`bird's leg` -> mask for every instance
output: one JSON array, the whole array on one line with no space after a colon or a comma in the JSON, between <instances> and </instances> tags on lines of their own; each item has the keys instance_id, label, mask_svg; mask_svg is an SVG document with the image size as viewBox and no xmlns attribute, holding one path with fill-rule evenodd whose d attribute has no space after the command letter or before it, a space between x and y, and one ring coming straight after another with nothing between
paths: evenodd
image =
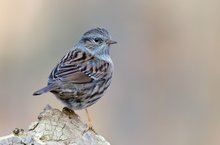
<instances>
[{"instance_id":1,"label":"bird's leg","mask_svg":"<svg viewBox=\"0 0 220 145\"><path fill-rule=\"evenodd\" d=\"M90 130L94 132L95 133L96 133L94 129L93 130L93 126L92 123L91 118L87 109L88 108L85 109L88 121L88 127L87 131Z\"/></svg>"},{"instance_id":2,"label":"bird's leg","mask_svg":"<svg viewBox=\"0 0 220 145\"><path fill-rule=\"evenodd\" d=\"M91 118L87 109L85 109L88 121L89 130L90 128L94 128L93 127L92 123Z\"/></svg>"}]
</instances>

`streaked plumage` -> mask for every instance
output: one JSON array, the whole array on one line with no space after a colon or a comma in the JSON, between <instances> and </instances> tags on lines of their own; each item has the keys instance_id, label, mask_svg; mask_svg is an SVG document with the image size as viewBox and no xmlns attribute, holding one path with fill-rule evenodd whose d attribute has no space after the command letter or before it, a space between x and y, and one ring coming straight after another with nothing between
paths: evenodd
<instances>
[{"instance_id":1,"label":"streaked plumage","mask_svg":"<svg viewBox=\"0 0 220 145\"><path fill-rule=\"evenodd\" d=\"M33 95L41 95L42 93L51 92L60 100L69 107L73 109L83 109L88 107L92 105L100 99L103 95L103 94L109 86L111 81L113 70L113 63L110 57L109 52L110 45L116 43L116 42L112 40L107 30L100 28L95 28L85 33L81 39L61 60L54 68L49 76L48 82L47 86L35 92Z\"/></svg>"}]
</instances>

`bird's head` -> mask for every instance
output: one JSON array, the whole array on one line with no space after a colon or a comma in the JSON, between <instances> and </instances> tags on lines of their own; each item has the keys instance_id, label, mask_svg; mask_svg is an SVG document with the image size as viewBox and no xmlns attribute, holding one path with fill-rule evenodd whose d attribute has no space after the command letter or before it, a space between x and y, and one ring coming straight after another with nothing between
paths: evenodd
<instances>
[{"instance_id":1,"label":"bird's head","mask_svg":"<svg viewBox=\"0 0 220 145\"><path fill-rule=\"evenodd\" d=\"M95 28L90 30L85 33L84 34L79 42L80 46L87 50L87 51L93 55L98 56L98 57L104 55L109 55L109 49L111 44L116 44L117 42L112 40L110 35L108 31L106 29L102 28Z\"/></svg>"}]
</instances>

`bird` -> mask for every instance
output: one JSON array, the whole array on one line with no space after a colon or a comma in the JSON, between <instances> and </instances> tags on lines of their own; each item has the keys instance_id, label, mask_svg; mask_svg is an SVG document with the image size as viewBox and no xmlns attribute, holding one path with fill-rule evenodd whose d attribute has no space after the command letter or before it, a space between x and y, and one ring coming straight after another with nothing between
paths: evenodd
<instances>
[{"instance_id":1,"label":"bird","mask_svg":"<svg viewBox=\"0 0 220 145\"><path fill-rule=\"evenodd\" d=\"M111 36L108 31L104 28L97 27L86 32L83 35L76 45L65 55L52 70L48 78L48 82L46 86L34 92L33 95L40 95L45 93L50 92L55 95L57 99L64 103L67 107L74 110L78 110L85 109L87 115L88 121L88 128L94 131L92 123L91 118L87 109L89 107L98 101L103 95L105 93L111 82L114 68L113 62L110 56L110 45L118 43L110 38Z\"/></svg>"}]
</instances>

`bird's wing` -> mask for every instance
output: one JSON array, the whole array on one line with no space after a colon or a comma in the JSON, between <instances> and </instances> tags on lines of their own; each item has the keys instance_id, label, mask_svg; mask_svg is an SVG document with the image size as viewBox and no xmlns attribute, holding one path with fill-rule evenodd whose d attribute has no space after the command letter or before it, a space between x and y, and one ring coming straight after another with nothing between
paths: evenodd
<instances>
[{"instance_id":1,"label":"bird's wing","mask_svg":"<svg viewBox=\"0 0 220 145\"><path fill-rule=\"evenodd\" d=\"M104 76L106 70L109 64L107 62L100 60L99 60L95 57L84 52L78 49L74 49L65 55L53 70L50 75L49 78L50 81L60 80L63 81L68 81L76 83L85 83L90 82L94 79L98 79Z\"/></svg>"}]
</instances>

